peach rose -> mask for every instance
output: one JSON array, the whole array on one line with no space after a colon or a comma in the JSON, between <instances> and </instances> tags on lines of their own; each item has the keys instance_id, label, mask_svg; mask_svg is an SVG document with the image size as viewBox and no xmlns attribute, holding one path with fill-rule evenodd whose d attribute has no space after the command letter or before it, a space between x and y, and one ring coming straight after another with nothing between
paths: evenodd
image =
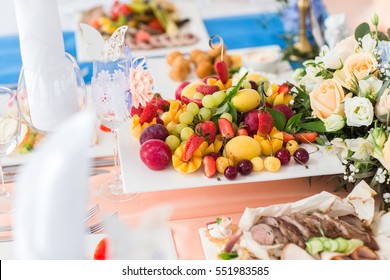
<instances>
[{"instance_id":1,"label":"peach rose","mask_svg":"<svg viewBox=\"0 0 390 280\"><path fill-rule=\"evenodd\" d=\"M310 99L311 107L313 111L314 115L321 119L325 119L334 114L344 116L342 105L342 103L345 99L345 95L341 85L339 82L333 79L328 79L330 80L323 81L318 88L310 92Z\"/></svg>"},{"instance_id":2,"label":"peach rose","mask_svg":"<svg viewBox=\"0 0 390 280\"><path fill-rule=\"evenodd\" d=\"M366 76L377 69L378 63L374 56L370 53L364 52L359 53L355 53L346 58L344 62L343 71L346 77L346 83L350 85L354 78L355 75L358 80L362 79Z\"/></svg>"}]
</instances>

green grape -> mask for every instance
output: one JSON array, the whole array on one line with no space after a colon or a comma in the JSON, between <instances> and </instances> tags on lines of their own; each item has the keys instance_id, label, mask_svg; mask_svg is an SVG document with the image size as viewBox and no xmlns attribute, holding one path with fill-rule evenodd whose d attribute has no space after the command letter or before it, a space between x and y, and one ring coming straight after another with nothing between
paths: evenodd
<instances>
[{"instance_id":1,"label":"green grape","mask_svg":"<svg viewBox=\"0 0 390 280\"><path fill-rule=\"evenodd\" d=\"M230 121L231 123L232 121L232 115L230 113L224 112L226 113L222 113L220 117L220 118L224 118Z\"/></svg>"},{"instance_id":2,"label":"green grape","mask_svg":"<svg viewBox=\"0 0 390 280\"><path fill-rule=\"evenodd\" d=\"M251 89L252 87L250 83L250 82L245 80L241 85L243 88L247 89Z\"/></svg>"},{"instance_id":3,"label":"green grape","mask_svg":"<svg viewBox=\"0 0 390 280\"><path fill-rule=\"evenodd\" d=\"M182 141L186 141L194 132L194 130L193 129L189 127L185 127L181 132L180 136Z\"/></svg>"},{"instance_id":4,"label":"green grape","mask_svg":"<svg viewBox=\"0 0 390 280\"><path fill-rule=\"evenodd\" d=\"M215 105L218 106L225 100L226 96L226 92L223 90L219 91L218 91L212 94L212 95L214 99Z\"/></svg>"},{"instance_id":5,"label":"green grape","mask_svg":"<svg viewBox=\"0 0 390 280\"><path fill-rule=\"evenodd\" d=\"M197 99L202 100L204 96L202 93L196 92L193 96L194 99Z\"/></svg>"},{"instance_id":6,"label":"green grape","mask_svg":"<svg viewBox=\"0 0 390 280\"><path fill-rule=\"evenodd\" d=\"M180 144L180 146L185 146L187 141L186 139L184 142L183 140Z\"/></svg>"},{"instance_id":7,"label":"green grape","mask_svg":"<svg viewBox=\"0 0 390 280\"><path fill-rule=\"evenodd\" d=\"M199 114L202 120L206 121L211 119L212 114L210 109L206 108L205 109L204 107L200 109Z\"/></svg>"},{"instance_id":8,"label":"green grape","mask_svg":"<svg viewBox=\"0 0 390 280\"><path fill-rule=\"evenodd\" d=\"M187 112L189 112L194 116L198 114L199 112L199 108L197 104L193 102L190 102L187 106Z\"/></svg>"},{"instance_id":9,"label":"green grape","mask_svg":"<svg viewBox=\"0 0 390 280\"><path fill-rule=\"evenodd\" d=\"M174 135L179 136L180 136L182 130L186 127L187 127L187 124L181 123L174 125L172 131Z\"/></svg>"},{"instance_id":10,"label":"green grape","mask_svg":"<svg viewBox=\"0 0 390 280\"><path fill-rule=\"evenodd\" d=\"M165 140L166 144L170 147L171 151L175 151L180 145L181 141L180 140L177 136L173 135L169 135Z\"/></svg>"},{"instance_id":11,"label":"green grape","mask_svg":"<svg viewBox=\"0 0 390 280\"><path fill-rule=\"evenodd\" d=\"M187 125L192 123L194 116L192 113L188 112L183 112L179 117L179 119L180 123L184 124L188 124Z\"/></svg>"},{"instance_id":12,"label":"green grape","mask_svg":"<svg viewBox=\"0 0 390 280\"><path fill-rule=\"evenodd\" d=\"M215 106L215 104L214 99L212 95L206 95L202 100L202 105L206 108L211 108Z\"/></svg>"}]
</instances>

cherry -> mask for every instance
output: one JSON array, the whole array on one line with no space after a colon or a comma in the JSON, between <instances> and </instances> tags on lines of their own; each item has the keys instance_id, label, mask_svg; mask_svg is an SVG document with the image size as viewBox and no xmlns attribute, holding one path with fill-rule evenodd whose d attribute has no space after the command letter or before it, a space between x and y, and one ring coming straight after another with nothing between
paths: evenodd
<instances>
[{"instance_id":1,"label":"cherry","mask_svg":"<svg viewBox=\"0 0 390 280\"><path fill-rule=\"evenodd\" d=\"M242 160L240 160L237 165L238 172L243 175L247 175L251 173L253 170L253 165L251 161L246 159Z\"/></svg>"},{"instance_id":2,"label":"cherry","mask_svg":"<svg viewBox=\"0 0 390 280\"><path fill-rule=\"evenodd\" d=\"M302 148L298 148L294 153L294 158L297 163L302 164L306 164L308 162L309 158L309 154L306 149Z\"/></svg>"},{"instance_id":3,"label":"cherry","mask_svg":"<svg viewBox=\"0 0 390 280\"><path fill-rule=\"evenodd\" d=\"M238 173L238 170L236 166L229 166L225 169L224 174L224 175L227 179L231 180L233 180L237 177Z\"/></svg>"},{"instance_id":4,"label":"cherry","mask_svg":"<svg viewBox=\"0 0 390 280\"><path fill-rule=\"evenodd\" d=\"M279 159L281 163L281 165L286 165L290 162L290 158L291 156L289 150L286 149L286 148L282 148L275 153L275 157Z\"/></svg>"},{"instance_id":5,"label":"cherry","mask_svg":"<svg viewBox=\"0 0 390 280\"><path fill-rule=\"evenodd\" d=\"M215 162L217 159L217 158L221 156L219 153L214 152L210 152L208 155L214 158Z\"/></svg>"}]
</instances>

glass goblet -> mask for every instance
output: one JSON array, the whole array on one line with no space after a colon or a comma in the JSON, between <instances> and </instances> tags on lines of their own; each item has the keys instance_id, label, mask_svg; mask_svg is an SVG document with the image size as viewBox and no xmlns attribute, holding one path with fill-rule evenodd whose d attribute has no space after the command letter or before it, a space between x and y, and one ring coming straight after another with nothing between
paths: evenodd
<instances>
[{"instance_id":1,"label":"glass goblet","mask_svg":"<svg viewBox=\"0 0 390 280\"><path fill-rule=\"evenodd\" d=\"M12 196L10 191L6 187L4 181L4 176L1 162L2 158L7 157L14 150L17 145L20 132L21 123L20 112L16 100L16 96L14 92L8 88L0 87L0 175L1 179L0 194L0 213L8 213L12 211Z\"/></svg>"},{"instance_id":2,"label":"glass goblet","mask_svg":"<svg viewBox=\"0 0 390 280\"><path fill-rule=\"evenodd\" d=\"M129 92L128 73L129 66L127 59L120 59L113 61L109 59L98 61L94 61L93 66L92 89L92 98L97 117L104 126L110 128L113 136L114 164L114 177L100 187L100 195L104 198L111 201L126 201L134 198L136 194L128 194L124 192L120 168L120 164L118 154L118 129L129 119L129 110L130 90Z\"/></svg>"}]
</instances>

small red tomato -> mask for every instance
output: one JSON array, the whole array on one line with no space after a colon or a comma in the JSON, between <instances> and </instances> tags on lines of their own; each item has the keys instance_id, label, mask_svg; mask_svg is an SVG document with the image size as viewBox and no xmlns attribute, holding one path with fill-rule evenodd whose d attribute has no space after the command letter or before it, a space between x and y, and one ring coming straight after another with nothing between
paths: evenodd
<instances>
[{"instance_id":1,"label":"small red tomato","mask_svg":"<svg viewBox=\"0 0 390 280\"><path fill-rule=\"evenodd\" d=\"M95 249L94 256L94 260L107 260L108 258L108 238L103 238L98 244Z\"/></svg>"}]
</instances>

